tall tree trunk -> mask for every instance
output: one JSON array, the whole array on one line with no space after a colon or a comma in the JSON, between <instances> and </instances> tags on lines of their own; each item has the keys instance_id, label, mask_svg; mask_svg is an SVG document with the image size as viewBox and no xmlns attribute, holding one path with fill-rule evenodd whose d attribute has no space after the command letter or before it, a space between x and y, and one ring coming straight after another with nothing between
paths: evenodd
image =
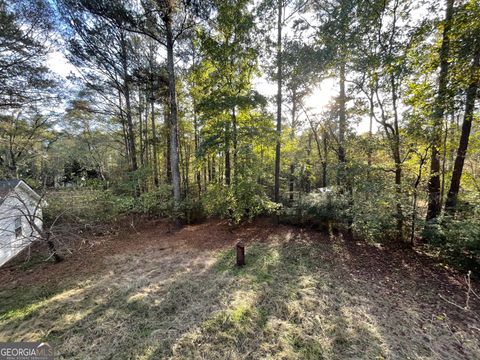
<instances>
[{"instance_id":1,"label":"tall tree trunk","mask_svg":"<svg viewBox=\"0 0 480 360\"><path fill-rule=\"evenodd\" d=\"M130 149L128 133L126 122L123 109L122 92L118 89L119 112L122 128L122 132L124 141L125 153L125 157L130 166Z\"/></svg>"},{"instance_id":2,"label":"tall tree trunk","mask_svg":"<svg viewBox=\"0 0 480 360\"><path fill-rule=\"evenodd\" d=\"M448 117L445 122L445 128L443 140L442 164L441 167L442 167L441 174L441 185L440 196L440 200L442 203L444 199L445 187L446 168L447 158L447 146L449 131L449 124ZM454 115L454 111L452 109L451 118L453 119Z\"/></svg>"},{"instance_id":3,"label":"tall tree trunk","mask_svg":"<svg viewBox=\"0 0 480 360\"><path fill-rule=\"evenodd\" d=\"M351 177L347 173L347 163L345 145L345 136L347 128L346 105L346 93L345 89L346 77L346 65L342 58L340 66L340 83L339 106L339 142L338 157L340 164L340 170L337 181L339 185L342 185L341 190L342 192L345 186L348 197L348 203L351 210L354 204L353 199L353 187ZM353 212L352 210L348 216L348 232L352 234L353 222Z\"/></svg>"},{"instance_id":4,"label":"tall tree trunk","mask_svg":"<svg viewBox=\"0 0 480 360\"><path fill-rule=\"evenodd\" d=\"M237 131L237 119L235 106L232 110L232 131L233 153L233 172L234 170L233 178L233 182L236 187L237 183L238 167L237 161L238 157L238 151L237 146L238 148Z\"/></svg>"},{"instance_id":5,"label":"tall tree trunk","mask_svg":"<svg viewBox=\"0 0 480 360\"><path fill-rule=\"evenodd\" d=\"M343 164L346 162L345 143L346 121L346 101L345 80L346 82L345 75L345 63L342 62L340 66L340 72L339 81L340 85L339 100L339 143L338 156L339 162Z\"/></svg>"},{"instance_id":6,"label":"tall tree trunk","mask_svg":"<svg viewBox=\"0 0 480 360\"><path fill-rule=\"evenodd\" d=\"M305 174L306 172L304 188L302 186L303 192L303 193L307 193L307 194L311 192L311 176L310 178L311 173L312 163L311 164L312 144L312 135L310 132L308 135L308 139L307 154L306 152L307 158L306 163L306 167Z\"/></svg>"},{"instance_id":7,"label":"tall tree trunk","mask_svg":"<svg viewBox=\"0 0 480 360\"><path fill-rule=\"evenodd\" d=\"M184 135L182 138L184 140L179 142L179 151L181 158L180 162L181 166L183 182L184 193L188 196L189 192L189 182L190 160L190 146L185 137ZM182 151L183 148L183 153Z\"/></svg>"},{"instance_id":8,"label":"tall tree trunk","mask_svg":"<svg viewBox=\"0 0 480 360\"><path fill-rule=\"evenodd\" d=\"M206 191L208 182L207 181L207 166L204 162L202 165L202 171L203 183L203 187L204 191Z\"/></svg>"},{"instance_id":9,"label":"tall tree trunk","mask_svg":"<svg viewBox=\"0 0 480 360\"><path fill-rule=\"evenodd\" d=\"M477 42L474 56L474 60L471 69L471 77L470 84L467 91L464 117L461 132L460 140L455 160L450 187L447 197L445 208L448 212L452 213L455 211L465 159L467 152L472 123L474 117L475 101L477 96L480 79L478 73L480 69L480 40L477 39Z\"/></svg>"},{"instance_id":10,"label":"tall tree trunk","mask_svg":"<svg viewBox=\"0 0 480 360\"><path fill-rule=\"evenodd\" d=\"M412 206L412 212L410 232L410 244L414 246L415 235L415 231L417 215L417 205L418 189L422 176L423 167L427 157L426 153L425 156L420 156L419 171L413 187Z\"/></svg>"},{"instance_id":11,"label":"tall tree trunk","mask_svg":"<svg viewBox=\"0 0 480 360\"><path fill-rule=\"evenodd\" d=\"M145 152L144 135L143 116L142 118L143 113L142 104L142 98L141 93L139 88L138 97L138 105L139 125L139 138L140 158L140 162L141 166L145 166Z\"/></svg>"},{"instance_id":12,"label":"tall tree trunk","mask_svg":"<svg viewBox=\"0 0 480 360\"><path fill-rule=\"evenodd\" d=\"M451 27L451 23L453 15L453 8L454 0L446 0L447 5L442 38L442 45L440 51L440 63L439 86L433 114L433 135L431 147L432 148L431 155L430 178L428 184L428 206L426 220L430 220L436 218L440 213L441 209L440 186L440 157L439 148L441 145L441 131L443 127L443 121L447 93L449 62L449 32Z\"/></svg>"},{"instance_id":13,"label":"tall tree trunk","mask_svg":"<svg viewBox=\"0 0 480 360\"><path fill-rule=\"evenodd\" d=\"M172 182L174 201L174 205L176 212L179 209L181 200L180 178L178 145L178 120L176 94L176 84L174 68L174 55L173 51L174 47L174 42L172 28L172 12L168 12L164 18L167 41L167 66L168 78L169 96L170 118L170 152L171 162ZM178 217L176 220L176 225L180 225Z\"/></svg>"},{"instance_id":14,"label":"tall tree trunk","mask_svg":"<svg viewBox=\"0 0 480 360\"><path fill-rule=\"evenodd\" d=\"M164 107L164 116L167 133L166 141L165 156L165 171L167 183L172 184L171 158L171 139L170 135L171 131L171 127L170 114L168 110L168 105Z\"/></svg>"},{"instance_id":15,"label":"tall tree trunk","mask_svg":"<svg viewBox=\"0 0 480 360\"><path fill-rule=\"evenodd\" d=\"M148 167L151 164L150 159L150 151L149 130L149 114L148 99L146 95L147 93L147 89L145 89L145 104L144 102L145 109L144 114L145 112L144 121L144 136L145 158L145 163Z\"/></svg>"},{"instance_id":16,"label":"tall tree trunk","mask_svg":"<svg viewBox=\"0 0 480 360\"><path fill-rule=\"evenodd\" d=\"M339 118L338 147L338 158L340 167L337 176L337 185L345 185L346 169L345 137L346 127L346 106L345 77L345 64L343 61L340 65L340 70L339 81L340 89L338 102L339 104Z\"/></svg>"},{"instance_id":17,"label":"tall tree trunk","mask_svg":"<svg viewBox=\"0 0 480 360\"><path fill-rule=\"evenodd\" d=\"M320 187L327 187L327 136L326 131L323 131L322 140L324 151L322 155L322 148L320 140L321 140L318 134L318 132L310 118L309 118L307 114L307 118L310 124L311 129L313 134L316 145L317 150L322 167L322 182L320 183Z\"/></svg>"},{"instance_id":18,"label":"tall tree trunk","mask_svg":"<svg viewBox=\"0 0 480 360\"><path fill-rule=\"evenodd\" d=\"M123 94L125 98L127 125L129 145L130 161L130 168L132 171L136 171L138 167L137 163L136 154L135 138L134 133L132 116L130 96L130 81L128 71L128 62L127 45L124 36L123 32L121 32L122 59L123 83Z\"/></svg>"},{"instance_id":19,"label":"tall tree trunk","mask_svg":"<svg viewBox=\"0 0 480 360\"><path fill-rule=\"evenodd\" d=\"M153 152L152 156L153 158L154 176L154 180L155 188L159 186L158 162L158 152L157 135L156 130L155 113L154 104L153 93L152 91L151 106L151 116L152 138Z\"/></svg>"},{"instance_id":20,"label":"tall tree trunk","mask_svg":"<svg viewBox=\"0 0 480 360\"><path fill-rule=\"evenodd\" d=\"M212 163L211 158L209 155L207 158L207 162L208 178L208 183L212 183L213 182L212 173Z\"/></svg>"},{"instance_id":21,"label":"tall tree trunk","mask_svg":"<svg viewBox=\"0 0 480 360\"><path fill-rule=\"evenodd\" d=\"M277 113L276 134L277 138L276 142L275 159L275 169L274 200L277 204L280 200L280 184L281 154L281 139L282 117L282 82L283 78L282 69L282 16L283 0L277 0L278 2L277 36Z\"/></svg>"},{"instance_id":22,"label":"tall tree trunk","mask_svg":"<svg viewBox=\"0 0 480 360\"><path fill-rule=\"evenodd\" d=\"M297 90L293 89L292 94L292 122L290 138L292 144L295 137L296 113L297 101L296 91ZM290 164L289 188L289 198L290 202L293 202L294 196L293 191L294 193L294 177L295 165L294 160L293 158Z\"/></svg>"},{"instance_id":23,"label":"tall tree trunk","mask_svg":"<svg viewBox=\"0 0 480 360\"><path fill-rule=\"evenodd\" d=\"M215 184L217 175L216 168L216 156L217 155L213 154L212 159L212 165L211 172L212 180Z\"/></svg>"},{"instance_id":24,"label":"tall tree trunk","mask_svg":"<svg viewBox=\"0 0 480 360\"><path fill-rule=\"evenodd\" d=\"M231 184L231 171L230 150L230 121L227 121L225 125L225 184L228 186L232 185Z\"/></svg>"},{"instance_id":25,"label":"tall tree trunk","mask_svg":"<svg viewBox=\"0 0 480 360\"><path fill-rule=\"evenodd\" d=\"M395 163L395 185L397 200L396 205L397 215L396 213L397 221L397 240L403 240L403 235L404 219L402 205L402 165L400 143L400 137L399 122L398 115L396 86L394 74L392 74L390 79L391 81L392 101L394 118L393 129L394 127L393 152L393 156Z\"/></svg>"},{"instance_id":26,"label":"tall tree trunk","mask_svg":"<svg viewBox=\"0 0 480 360\"><path fill-rule=\"evenodd\" d=\"M396 217L397 219L396 224L397 236L397 240L403 240L403 222L404 224L402 205L401 201L402 193L402 167L399 159L397 158L395 161L395 187L397 199L396 206L396 213L397 211Z\"/></svg>"},{"instance_id":27,"label":"tall tree trunk","mask_svg":"<svg viewBox=\"0 0 480 360\"><path fill-rule=\"evenodd\" d=\"M196 103L194 99L193 102L193 109L194 131L194 145L195 157L196 159L198 155L199 145L199 136L198 121L196 107ZM195 177L197 185L199 198L200 198L202 190L201 183L201 174L198 162L198 160L195 169Z\"/></svg>"},{"instance_id":28,"label":"tall tree trunk","mask_svg":"<svg viewBox=\"0 0 480 360\"><path fill-rule=\"evenodd\" d=\"M373 92L372 88L369 100L369 106L370 104L369 113L369 125L368 140L369 140L367 157L368 169L368 178L370 178L371 169L372 163L372 152L373 130L374 108Z\"/></svg>"},{"instance_id":29,"label":"tall tree trunk","mask_svg":"<svg viewBox=\"0 0 480 360\"><path fill-rule=\"evenodd\" d=\"M322 187L327 187L328 185L328 164L327 159L328 143L327 132L323 131L322 139L323 147L323 152L324 156L322 162L321 161L322 169Z\"/></svg>"}]
</instances>

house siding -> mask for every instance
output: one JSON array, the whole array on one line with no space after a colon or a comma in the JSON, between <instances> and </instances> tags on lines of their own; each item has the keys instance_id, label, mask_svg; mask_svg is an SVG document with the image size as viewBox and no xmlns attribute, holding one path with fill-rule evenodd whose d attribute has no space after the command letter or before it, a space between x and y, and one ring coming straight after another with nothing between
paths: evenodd
<instances>
[{"instance_id":1,"label":"house siding","mask_svg":"<svg viewBox=\"0 0 480 360\"><path fill-rule=\"evenodd\" d=\"M33 214L37 203L30 194L18 187L9 194L0 206L0 267L28 246L39 237L38 233L30 224L28 220L24 215L29 213ZM15 219L21 218L22 231L22 235L17 237L15 233ZM42 229L41 213L41 209L37 209L38 218L34 221L38 227ZM28 212L24 209L28 206ZM19 197L23 200L21 201L17 198Z\"/></svg>"}]
</instances>

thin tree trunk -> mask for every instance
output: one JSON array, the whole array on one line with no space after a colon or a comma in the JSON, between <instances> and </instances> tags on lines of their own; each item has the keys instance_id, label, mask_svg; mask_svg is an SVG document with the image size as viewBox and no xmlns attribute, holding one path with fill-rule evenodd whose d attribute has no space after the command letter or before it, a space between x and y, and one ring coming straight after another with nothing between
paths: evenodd
<instances>
[{"instance_id":1,"label":"thin tree trunk","mask_svg":"<svg viewBox=\"0 0 480 360\"><path fill-rule=\"evenodd\" d=\"M211 158L212 157L208 156L207 161L208 178L208 183L212 183L213 182L212 173L212 163Z\"/></svg>"},{"instance_id":2,"label":"thin tree trunk","mask_svg":"<svg viewBox=\"0 0 480 360\"><path fill-rule=\"evenodd\" d=\"M230 121L227 121L225 125L225 184L228 186L232 185L231 184L231 171L230 150Z\"/></svg>"},{"instance_id":3,"label":"thin tree trunk","mask_svg":"<svg viewBox=\"0 0 480 360\"><path fill-rule=\"evenodd\" d=\"M428 206L426 220L430 220L436 218L440 213L441 209L440 186L440 167L439 148L441 144L441 131L443 127L443 121L447 91L449 63L449 34L453 13L453 8L454 0L446 0L447 5L442 38L442 45L440 51L440 68L438 93L433 114L433 119L434 123L433 130L433 136L431 156L430 177L428 185Z\"/></svg>"},{"instance_id":4,"label":"thin tree trunk","mask_svg":"<svg viewBox=\"0 0 480 360\"><path fill-rule=\"evenodd\" d=\"M324 131L322 136L322 140L324 152L322 155L322 148L317 130L316 130L312 121L307 117L309 121L311 129L313 133L316 146L319 157L322 167L322 181L320 185L322 187L326 187L327 185L327 145L326 132Z\"/></svg>"},{"instance_id":5,"label":"thin tree trunk","mask_svg":"<svg viewBox=\"0 0 480 360\"><path fill-rule=\"evenodd\" d=\"M145 97L145 114L144 119L145 123L144 128L144 136L145 156L145 163L148 167L151 163L150 158L150 151L149 130L149 114L148 99L146 95ZM147 93L147 89L145 89L145 96Z\"/></svg>"},{"instance_id":6,"label":"thin tree trunk","mask_svg":"<svg viewBox=\"0 0 480 360\"><path fill-rule=\"evenodd\" d=\"M280 200L280 183L281 153L281 139L282 117L282 82L283 78L282 69L282 16L283 0L277 0L278 2L277 36L277 112L276 135L277 136L275 154L275 170L274 201L278 203Z\"/></svg>"},{"instance_id":7,"label":"thin tree trunk","mask_svg":"<svg viewBox=\"0 0 480 360\"><path fill-rule=\"evenodd\" d=\"M443 202L444 198L445 188L446 164L447 160L447 146L449 131L449 123L448 118L445 122L445 128L443 142L442 164L441 179L441 187L440 198L440 202ZM451 113L452 118L454 117L454 113L452 110L452 115Z\"/></svg>"},{"instance_id":8,"label":"thin tree trunk","mask_svg":"<svg viewBox=\"0 0 480 360\"><path fill-rule=\"evenodd\" d=\"M120 90L118 91L119 109L119 114L121 122L122 128L122 132L124 140L125 152L125 157L130 164L130 154L129 150L130 148L129 143L128 132L125 118L123 110L122 94Z\"/></svg>"},{"instance_id":9,"label":"thin tree trunk","mask_svg":"<svg viewBox=\"0 0 480 360\"><path fill-rule=\"evenodd\" d=\"M327 158L328 144L327 133L328 132L324 131L322 137L323 149L324 153L322 164L322 187L327 187L328 185L328 165Z\"/></svg>"},{"instance_id":10,"label":"thin tree trunk","mask_svg":"<svg viewBox=\"0 0 480 360\"><path fill-rule=\"evenodd\" d=\"M237 141L238 143L237 136L237 119L235 107L232 110L232 131L233 153L233 172L234 170L233 178L233 182L236 187L237 183L237 175L238 170L237 165L238 151L237 147L238 147Z\"/></svg>"},{"instance_id":11,"label":"thin tree trunk","mask_svg":"<svg viewBox=\"0 0 480 360\"><path fill-rule=\"evenodd\" d=\"M292 144L295 137L296 113L296 105L297 107L296 100L296 90L294 89L292 93L292 122L290 138ZM293 158L292 161L290 165L289 188L289 198L290 202L293 202L294 196L294 178L295 166Z\"/></svg>"},{"instance_id":12,"label":"thin tree trunk","mask_svg":"<svg viewBox=\"0 0 480 360\"><path fill-rule=\"evenodd\" d=\"M411 225L410 234L410 243L413 247L414 244L417 210L418 187L420 183L422 176L423 167L427 157L426 153L425 156L420 156L419 171L413 187L412 213Z\"/></svg>"},{"instance_id":13,"label":"thin tree trunk","mask_svg":"<svg viewBox=\"0 0 480 360\"><path fill-rule=\"evenodd\" d=\"M216 163L215 158L216 160L216 156L215 153L212 157L212 166L211 171L212 171L211 175L212 177L212 181L215 183L217 179L216 178L216 173L217 175L216 168Z\"/></svg>"},{"instance_id":14,"label":"thin tree trunk","mask_svg":"<svg viewBox=\"0 0 480 360\"><path fill-rule=\"evenodd\" d=\"M164 116L167 133L166 142L167 142L165 150L165 163L166 177L167 183L172 184L171 158L171 135L170 137L171 129L171 121L169 120L170 116L169 111L167 111L168 105L164 107Z\"/></svg>"},{"instance_id":15,"label":"thin tree trunk","mask_svg":"<svg viewBox=\"0 0 480 360\"><path fill-rule=\"evenodd\" d=\"M393 123L394 132L393 155L395 163L395 185L397 200L396 206L397 214L397 239L401 241L403 238L403 231L404 221L402 205L402 165L400 145L400 134L398 116L397 101L397 97L395 79L394 75L392 73L391 77L392 101L394 113L394 125Z\"/></svg>"},{"instance_id":16,"label":"thin tree trunk","mask_svg":"<svg viewBox=\"0 0 480 360\"><path fill-rule=\"evenodd\" d=\"M340 165L337 175L337 185L345 185L346 167L345 139L346 125L346 104L345 81L345 64L343 61L340 65L340 72L339 81L340 89L338 101L339 105L339 113L338 152L338 158Z\"/></svg>"},{"instance_id":17,"label":"thin tree trunk","mask_svg":"<svg viewBox=\"0 0 480 360\"><path fill-rule=\"evenodd\" d=\"M127 126L129 142L130 166L132 171L136 171L138 167L137 163L136 154L135 138L134 133L130 97L130 89L128 69L128 63L126 41L123 32L121 32L122 56L123 83L123 91L125 99L126 110Z\"/></svg>"},{"instance_id":18,"label":"thin tree trunk","mask_svg":"<svg viewBox=\"0 0 480 360\"><path fill-rule=\"evenodd\" d=\"M372 88L369 103L370 101L369 118L369 130L368 137L369 141L368 148L367 160L368 166L368 178L370 178L371 169L372 163L372 149L373 133L373 129L374 107L373 94L373 90Z\"/></svg>"},{"instance_id":19,"label":"thin tree trunk","mask_svg":"<svg viewBox=\"0 0 480 360\"><path fill-rule=\"evenodd\" d=\"M207 188L207 167L205 163L203 163L202 168L203 184L203 188L205 192Z\"/></svg>"},{"instance_id":20,"label":"thin tree trunk","mask_svg":"<svg viewBox=\"0 0 480 360\"><path fill-rule=\"evenodd\" d=\"M142 112L143 114L142 103L142 98L140 90L139 90L138 94L138 98L139 104L138 102L139 116L139 137L140 157L140 162L141 166L145 166L145 153L144 134L144 130Z\"/></svg>"},{"instance_id":21,"label":"thin tree trunk","mask_svg":"<svg viewBox=\"0 0 480 360\"><path fill-rule=\"evenodd\" d=\"M450 187L447 197L445 208L449 213L454 213L456 208L458 196L465 159L467 153L470 134L472 125L472 121L474 117L475 103L478 91L479 83L479 78L478 73L480 69L480 41L478 41L475 52L474 59L471 69L471 79L470 84L467 90L465 109L464 118L462 126L460 140L455 160Z\"/></svg>"},{"instance_id":22,"label":"thin tree trunk","mask_svg":"<svg viewBox=\"0 0 480 360\"><path fill-rule=\"evenodd\" d=\"M151 107L151 119L152 135L153 155L152 153L153 159L154 175L154 179L155 187L159 186L158 162L158 152L157 135L156 131L155 112L154 106L153 93L152 92Z\"/></svg>"},{"instance_id":23,"label":"thin tree trunk","mask_svg":"<svg viewBox=\"0 0 480 360\"><path fill-rule=\"evenodd\" d=\"M167 66L168 78L169 96L170 118L170 152L171 162L172 182L175 212L179 210L181 200L180 179L178 144L178 120L176 94L176 84L174 68L174 52L173 54L174 42L172 28L172 13L170 12L164 17L167 41ZM177 226L181 225L177 217L175 220Z\"/></svg>"},{"instance_id":24,"label":"thin tree trunk","mask_svg":"<svg viewBox=\"0 0 480 360\"><path fill-rule=\"evenodd\" d=\"M345 80L346 82L345 75L345 63L342 62L340 66L340 75L339 79L340 84L339 101L339 140L338 159L341 164L345 164L346 160L345 145L346 119L346 103Z\"/></svg>"},{"instance_id":25,"label":"thin tree trunk","mask_svg":"<svg viewBox=\"0 0 480 360\"><path fill-rule=\"evenodd\" d=\"M196 158L198 153L199 147L199 136L198 121L196 109L196 104L194 99L193 102L193 106L194 128L194 136L195 156ZM198 160L197 163L195 171L195 175L198 191L198 197L200 198L202 190L201 183L201 174L200 169L198 165Z\"/></svg>"}]
</instances>

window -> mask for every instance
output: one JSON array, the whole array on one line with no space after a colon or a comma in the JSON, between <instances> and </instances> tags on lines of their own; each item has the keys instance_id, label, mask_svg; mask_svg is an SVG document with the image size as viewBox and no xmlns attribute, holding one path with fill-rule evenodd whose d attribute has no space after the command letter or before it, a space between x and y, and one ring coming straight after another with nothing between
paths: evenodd
<instances>
[{"instance_id":1,"label":"window","mask_svg":"<svg viewBox=\"0 0 480 360\"><path fill-rule=\"evenodd\" d=\"M21 217L17 217L15 220L15 234L16 238L22 236L22 221Z\"/></svg>"}]
</instances>

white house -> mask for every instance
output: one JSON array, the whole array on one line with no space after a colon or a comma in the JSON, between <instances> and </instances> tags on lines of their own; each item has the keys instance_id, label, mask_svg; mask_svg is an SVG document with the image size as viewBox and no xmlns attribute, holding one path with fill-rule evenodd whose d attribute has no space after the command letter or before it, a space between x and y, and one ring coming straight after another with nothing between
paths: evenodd
<instances>
[{"instance_id":1,"label":"white house","mask_svg":"<svg viewBox=\"0 0 480 360\"><path fill-rule=\"evenodd\" d=\"M39 238L39 232L42 228L42 220L41 197L22 180L0 180L0 267L19 253L34 241Z\"/></svg>"}]
</instances>

